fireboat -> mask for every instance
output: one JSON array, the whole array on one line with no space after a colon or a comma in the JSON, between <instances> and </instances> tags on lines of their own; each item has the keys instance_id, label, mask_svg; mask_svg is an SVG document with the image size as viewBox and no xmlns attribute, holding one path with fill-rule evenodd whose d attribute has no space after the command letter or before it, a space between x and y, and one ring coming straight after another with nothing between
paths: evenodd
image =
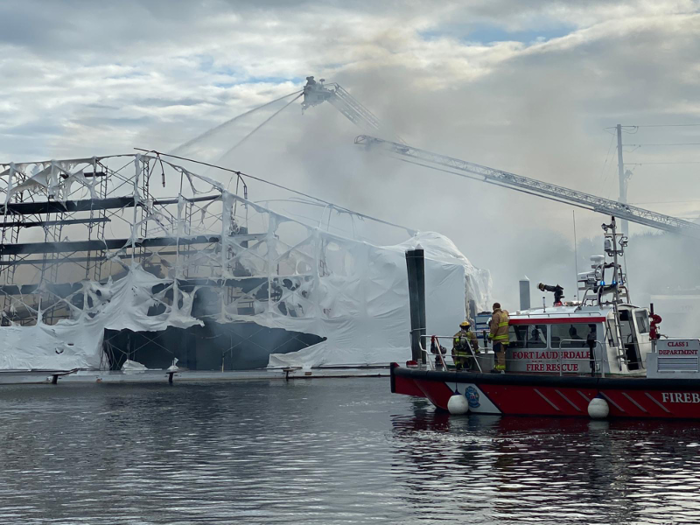
<instances>
[{"instance_id":1,"label":"fireboat","mask_svg":"<svg viewBox=\"0 0 700 525\"><path fill-rule=\"evenodd\" d=\"M581 302L561 303L561 288L552 307L545 306L517 311L510 315L508 349L506 353L507 371L503 373L488 373L493 367L494 355L484 331L480 338L478 351L471 350L469 371L458 371L440 348L439 337L425 334L425 298L422 249L409 250L406 254L409 283L412 358L404 367L391 363L391 392L426 398L438 409L454 415L473 414L607 418L643 418L700 419L700 339L678 339L661 336L658 331L659 318L651 308L634 306L630 301L626 275L622 262L629 238L617 231L616 222L613 216L611 222L603 225L605 255L591 256L591 270L578 274L578 288L585 293ZM427 349L429 338L434 359Z\"/></svg>"}]
</instances>

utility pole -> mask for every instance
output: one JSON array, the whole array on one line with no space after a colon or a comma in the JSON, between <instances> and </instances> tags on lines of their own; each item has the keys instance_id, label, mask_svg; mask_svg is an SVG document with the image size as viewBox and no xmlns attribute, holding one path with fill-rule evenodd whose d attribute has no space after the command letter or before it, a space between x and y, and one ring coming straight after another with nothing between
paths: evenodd
<instances>
[{"instance_id":1,"label":"utility pole","mask_svg":"<svg viewBox=\"0 0 700 525\"><path fill-rule=\"evenodd\" d=\"M631 172L625 172L623 159L622 142L622 128L621 124L616 125L617 137L618 164L619 186L619 197L618 201L624 204L627 204L627 184L626 180ZM628 235L628 221L622 219L621 224L621 230L624 235Z\"/></svg>"}]
</instances>

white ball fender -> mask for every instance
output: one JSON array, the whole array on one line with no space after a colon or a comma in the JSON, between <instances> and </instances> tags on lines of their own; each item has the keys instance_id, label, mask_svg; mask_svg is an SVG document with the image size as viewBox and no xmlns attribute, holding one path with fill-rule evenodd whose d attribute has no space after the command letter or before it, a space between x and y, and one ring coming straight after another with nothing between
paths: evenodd
<instances>
[{"instance_id":1,"label":"white ball fender","mask_svg":"<svg viewBox=\"0 0 700 525\"><path fill-rule=\"evenodd\" d=\"M606 418L609 414L609 406L606 400L601 397L596 397L591 400L588 406L588 412L590 417L594 419L601 419Z\"/></svg>"},{"instance_id":2,"label":"white ball fender","mask_svg":"<svg viewBox=\"0 0 700 525\"><path fill-rule=\"evenodd\" d=\"M455 415L462 415L467 413L469 409L469 405L465 395L456 393L449 398L447 407L450 414Z\"/></svg>"}]
</instances>

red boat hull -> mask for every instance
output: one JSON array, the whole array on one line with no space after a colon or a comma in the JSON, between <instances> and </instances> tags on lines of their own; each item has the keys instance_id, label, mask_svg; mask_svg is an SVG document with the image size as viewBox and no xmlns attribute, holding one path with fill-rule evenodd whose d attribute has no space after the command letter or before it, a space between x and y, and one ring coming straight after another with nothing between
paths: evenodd
<instances>
[{"instance_id":1,"label":"red boat hull","mask_svg":"<svg viewBox=\"0 0 700 525\"><path fill-rule=\"evenodd\" d=\"M428 398L438 409L446 410L449 399L456 391L467 396L470 412L486 414L589 417L588 405L596 396L605 399L609 407L609 417L638 418L700 419L700 380L687 380L632 378L606 378L571 376L555 376L510 374L482 374L462 372L442 372L403 368L393 363L391 370L392 392Z\"/></svg>"}]
</instances>

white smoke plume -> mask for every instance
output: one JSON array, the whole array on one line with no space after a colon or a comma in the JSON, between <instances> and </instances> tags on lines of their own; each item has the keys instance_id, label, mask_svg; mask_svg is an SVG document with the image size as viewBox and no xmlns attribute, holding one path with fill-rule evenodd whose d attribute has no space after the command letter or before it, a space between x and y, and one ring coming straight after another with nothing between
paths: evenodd
<instances>
[{"instance_id":1,"label":"white smoke plume","mask_svg":"<svg viewBox=\"0 0 700 525\"><path fill-rule=\"evenodd\" d=\"M0 88L0 155L15 160L116 152L138 146L168 151L205 131L266 102L300 89L308 73L339 82L412 145L608 197L617 198L616 158L606 128L618 124L698 123L700 103L696 71L700 48L698 3L690 1L612 3L598 0L579 5L556 1L444 3L427 12L421 4L340 3L212 2L205 8L186 2L141 2L133 0L114 8L64 1L33 9L32 2L5 2L0 9L4 57L0 71L6 81ZM353 209L422 230L436 230L450 237L475 265L492 270L495 298L511 309L517 308L517 280L522 277L565 286L567 299L575 297L575 270L570 207L367 154L352 144L359 131L330 106L319 106L302 117L298 106L292 105L222 161L228 166L255 174ZM698 198L698 179L689 165L654 165L664 160L691 161L698 150L629 146L624 152L634 173L629 192L629 202L679 201ZM687 249L688 240L640 241L637 249L634 238L630 248L631 286L645 287L634 298L672 287L677 275L687 275L686 289L699 285L698 273L674 266L681 261L664 259L652 245L677 254ZM700 142L697 128L639 129L638 135L625 135L625 143ZM585 264L586 242L596 254L604 217L580 210L577 215L580 267ZM242 119L228 127L225 138L235 145L256 124ZM649 259L643 244L659 262L653 279L637 275ZM696 203L686 202L659 211L687 216L696 213ZM632 234L649 234L650 230L632 225ZM274 198L274 191L258 198Z\"/></svg>"}]
</instances>

